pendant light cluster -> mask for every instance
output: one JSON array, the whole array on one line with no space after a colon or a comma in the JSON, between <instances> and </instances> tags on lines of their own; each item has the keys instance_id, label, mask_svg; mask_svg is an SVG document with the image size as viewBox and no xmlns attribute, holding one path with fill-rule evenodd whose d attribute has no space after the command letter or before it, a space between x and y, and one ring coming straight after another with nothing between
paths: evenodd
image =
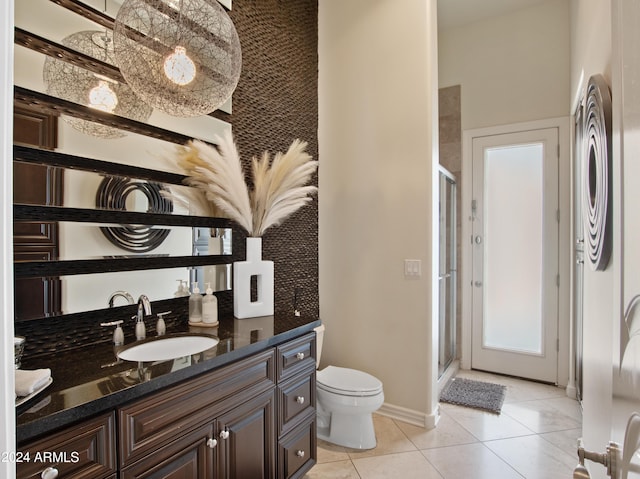
<instances>
[{"instance_id":1,"label":"pendant light cluster","mask_svg":"<svg viewBox=\"0 0 640 479\"><path fill-rule=\"evenodd\" d=\"M124 0L116 16L113 31L84 31L75 33L62 40L63 45L119 68L126 84L114 80L52 57L46 57L44 69L44 83L49 94L105 112L144 122L148 119L154 108L176 117L193 117L207 114L218 108L230 98L238 83L241 67L241 52L239 39L231 19L217 0ZM120 130L85 120L64 117L73 127L87 134L104 138L117 138L125 135Z\"/></svg>"},{"instance_id":2,"label":"pendant light cluster","mask_svg":"<svg viewBox=\"0 0 640 479\"><path fill-rule=\"evenodd\" d=\"M147 121L152 112L152 108L138 97L128 85L90 71L57 58L47 56L44 63L43 76L46 92L50 95L90 107L103 112L114 114L142 122ZM108 64L115 65L112 33L107 30L103 31L89 30L77 32L66 37L61 41L62 45ZM124 131L94 122L66 116L62 116L74 129L93 136L109 139L119 138L125 136Z\"/></svg>"},{"instance_id":3,"label":"pendant light cluster","mask_svg":"<svg viewBox=\"0 0 640 479\"><path fill-rule=\"evenodd\" d=\"M125 0L120 8L116 17L114 35L116 62L128 84L148 104L173 116L190 117L207 114L219 107L230 97L238 83L241 67L241 52L239 39L231 19L217 0Z\"/></svg>"}]
</instances>

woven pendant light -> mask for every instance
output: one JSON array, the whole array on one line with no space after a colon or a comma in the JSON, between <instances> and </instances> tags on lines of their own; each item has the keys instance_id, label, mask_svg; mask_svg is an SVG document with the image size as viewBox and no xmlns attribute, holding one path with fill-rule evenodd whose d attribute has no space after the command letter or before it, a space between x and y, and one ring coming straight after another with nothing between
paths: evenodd
<instances>
[{"instance_id":1,"label":"woven pendant light","mask_svg":"<svg viewBox=\"0 0 640 479\"><path fill-rule=\"evenodd\" d=\"M173 116L190 117L208 114L223 104L232 94L238 82L241 68L241 52L239 39L233 23L224 9L217 0L125 0L116 15L114 30L115 58L123 76L134 91L150 105Z\"/></svg>"},{"instance_id":2,"label":"woven pendant light","mask_svg":"<svg viewBox=\"0 0 640 479\"><path fill-rule=\"evenodd\" d=\"M103 111L138 121L145 122L152 113L152 108L137 97L131 88L127 85L56 58L48 56L45 60L43 71L43 78L47 94ZM64 46L85 54L108 64L115 65L112 32L108 30L103 31L90 30L74 33L64 38L61 42ZM124 131L93 122L63 115L64 120L77 130L96 137L111 139L125 136Z\"/></svg>"}]
</instances>

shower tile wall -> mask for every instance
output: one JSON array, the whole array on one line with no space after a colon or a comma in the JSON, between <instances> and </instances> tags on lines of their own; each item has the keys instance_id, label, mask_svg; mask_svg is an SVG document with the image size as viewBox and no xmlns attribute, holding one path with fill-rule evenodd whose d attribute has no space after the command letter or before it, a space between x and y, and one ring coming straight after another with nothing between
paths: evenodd
<instances>
[{"instance_id":1,"label":"shower tile wall","mask_svg":"<svg viewBox=\"0 0 640 479\"><path fill-rule=\"evenodd\" d=\"M439 142L440 164L455 176L458 185L456 202L457 206L456 216L457 220L456 231L457 243L456 247L458 278L458 282L456 295L457 299L456 336L456 355L458 359L461 348L461 302L462 294L460 289L461 267L460 263L461 253L461 200L460 196L461 192L462 139L461 130L461 89L459 85L439 89Z\"/></svg>"}]
</instances>

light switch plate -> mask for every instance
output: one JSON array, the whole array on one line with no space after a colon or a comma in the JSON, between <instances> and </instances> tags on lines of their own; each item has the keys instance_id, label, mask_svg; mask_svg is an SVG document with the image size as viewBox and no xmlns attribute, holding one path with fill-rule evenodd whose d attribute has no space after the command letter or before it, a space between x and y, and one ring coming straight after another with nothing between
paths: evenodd
<instances>
[{"instance_id":1,"label":"light switch plate","mask_svg":"<svg viewBox=\"0 0 640 479\"><path fill-rule=\"evenodd\" d=\"M417 259L404 259L404 274L406 278L417 278L421 277L421 260Z\"/></svg>"}]
</instances>

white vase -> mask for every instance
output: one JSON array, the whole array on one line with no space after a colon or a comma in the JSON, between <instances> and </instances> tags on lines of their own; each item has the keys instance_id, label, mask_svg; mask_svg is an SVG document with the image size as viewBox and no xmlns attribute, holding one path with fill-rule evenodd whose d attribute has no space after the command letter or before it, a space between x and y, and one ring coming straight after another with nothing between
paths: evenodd
<instances>
[{"instance_id":1,"label":"white vase","mask_svg":"<svg viewBox=\"0 0 640 479\"><path fill-rule=\"evenodd\" d=\"M234 306L234 316L240 319L245 318L274 315L274 266L273 261L262 260L262 237L246 237L246 260L233 263L233 284ZM251 279L255 276L257 280L257 294L253 302L251 295Z\"/></svg>"}]
</instances>

